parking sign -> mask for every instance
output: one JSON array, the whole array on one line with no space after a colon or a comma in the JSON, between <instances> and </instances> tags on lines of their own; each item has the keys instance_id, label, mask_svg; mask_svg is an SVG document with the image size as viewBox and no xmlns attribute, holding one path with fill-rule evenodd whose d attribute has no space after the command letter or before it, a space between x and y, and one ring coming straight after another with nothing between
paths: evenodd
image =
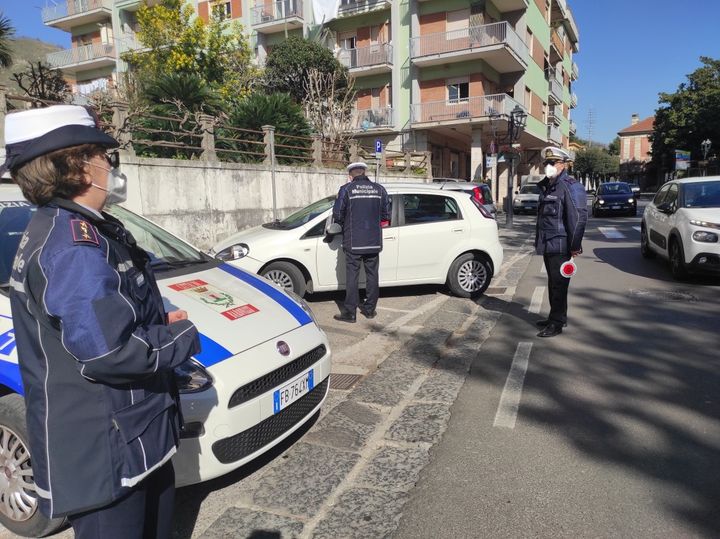
<instances>
[{"instance_id":1,"label":"parking sign","mask_svg":"<svg viewBox=\"0 0 720 539\"><path fill-rule=\"evenodd\" d=\"M380 158L382 153L382 142L380 139L376 139L375 144L375 148L376 158Z\"/></svg>"}]
</instances>

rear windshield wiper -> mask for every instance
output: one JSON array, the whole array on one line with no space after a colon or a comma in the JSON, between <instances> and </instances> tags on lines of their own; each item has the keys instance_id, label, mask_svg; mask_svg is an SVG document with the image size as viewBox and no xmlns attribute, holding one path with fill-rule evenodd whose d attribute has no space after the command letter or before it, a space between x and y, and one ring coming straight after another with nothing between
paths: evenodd
<instances>
[{"instance_id":1,"label":"rear windshield wiper","mask_svg":"<svg viewBox=\"0 0 720 539\"><path fill-rule=\"evenodd\" d=\"M157 259L150 263L151 267L155 270L169 270L182 268L206 263L209 260L205 259L195 259L175 260L171 260Z\"/></svg>"}]
</instances>

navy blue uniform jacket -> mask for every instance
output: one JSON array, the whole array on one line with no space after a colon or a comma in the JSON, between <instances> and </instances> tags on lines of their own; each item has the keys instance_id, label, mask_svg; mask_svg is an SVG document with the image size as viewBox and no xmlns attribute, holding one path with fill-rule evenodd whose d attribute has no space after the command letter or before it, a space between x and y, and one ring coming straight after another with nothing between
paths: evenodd
<instances>
[{"instance_id":1,"label":"navy blue uniform jacket","mask_svg":"<svg viewBox=\"0 0 720 539\"><path fill-rule=\"evenodd\" d=\"M382 234L381 221L390 221L390 202L387 192L383 186L370 180L362 174L341 187L333 208L333 220L341 225L343 229L343 248L354 254L376 254L382 250Z\"/></svg>"},{"instance_id":2,"label":"navy blue uniform jacket","mask_svg":"<svg viewBox=\"0 0 720 539\"><path fill-rule=\"evenodd\" d=\"M537 254L565 254L569 257L571 251L581 251L584 232L587 221L587 199L585 190L582 184L563 170L553 183L547 177L538 183L541 193L539 197L535 244Z\"/></svg>"},{"instance_id":3,"label":"navy blue uniform jacket","mask_svg":"<svg viewBox=\"0 0 720 539\"><path fill-rule=\"evenodd\" d=\"M200 350L196 327L188 319L167 325L162 300L145 253L117 220L109 216L102 219L68 200L55 199L35 212L22 238L13 267L10 296L21 374L24 387L33 472L42 512L52 518L102 507L128 493L132 487L172 457L179 440L179 402L172 369Z\"/></svg>"}]
</instances>

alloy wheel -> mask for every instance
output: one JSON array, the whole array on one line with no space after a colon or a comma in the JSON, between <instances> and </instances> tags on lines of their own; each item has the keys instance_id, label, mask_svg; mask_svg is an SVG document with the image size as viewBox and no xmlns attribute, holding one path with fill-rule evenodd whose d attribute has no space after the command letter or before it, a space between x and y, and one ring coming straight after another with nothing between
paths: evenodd
<instances>
[{"instance_id":1,"label":"alloy wheel","mask_svg":"<svg viewBox=\"0 0 720 539\"><path fill-rule=\"evenodd\" d=\"M293 291L294 289L293 282L291 276L285 272L277 269L273 269L265 273L265 277L274 282L286 290Z\"/></svg>"},{"instance_id":2,"label":"alloy wheel","mask_svg":"<svg viewBox=\"0 0 720 539\"><path fill-rule=\"evenodd\" d=\"M482 289L488 277L487 270L485 266L480 261L473 259L465 262L458 268L457 277L458 283L463 290L470 293L475 292Z\"/></svg>"},{"instance_id":3,"label":"alloy wheel","mask_svg":"<svg viewBox=\"0 0 720 539\"><path fill-rule=\"evenodd\" d=\"M0 512L13 521L21 522L30 519L35 513L37 509L37 493L33 478L29 451L17 434L6 426L0 426Z\"/></svg>"}]
</instances>

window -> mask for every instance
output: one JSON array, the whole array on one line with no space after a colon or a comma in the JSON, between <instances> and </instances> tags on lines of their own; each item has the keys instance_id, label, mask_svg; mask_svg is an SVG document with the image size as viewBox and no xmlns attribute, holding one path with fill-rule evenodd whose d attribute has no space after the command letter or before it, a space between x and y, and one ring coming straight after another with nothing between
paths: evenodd
<instances>
[{"instance_id":1,"label":"window","mask_svg":"<svg viewBox=\"0 0 720 539\"><path fill-rule=\"evenodd\" d=\"M678 188L677 184L672 184L669 189L666 197L664 203L670 204L671 209L675 210L677 208Z\"/></svg>"},{"instance_id":2,"label":"window","mask_svg":"<svg viewBox=\"0 0 720 539\"><path fill-rule=\"evenodd\" d=\"M231 10L231 5L230 1L225 2L219 1L221 2L215 2L211 4L212 8L212 13L214 17L220 20L230 19L232 15Z\"/></svg>"},{"instance_id":3,"label":"window","mask_svg":"<svg viewBox=\"0 0 720 539\"><path fill-rule=\"evenodd\" d=\"M671 186L667 185L661 188L661 189L656 195L653 200L653 204L657 206L658 205L662 203L670 187Z\"/></svg>"},{"instance_id":4,"label":"window","mask_svg":"<svg viewBox=\"0 0 720 539\"><path fill-rule=\"evenodd\" d=\"M449 197L423 194L405 194L403 197L403 203L405 219L405 224L417 224L456 220L461 218L458 206L455 200Z\"/></svg>"},{"instance_id":5,"label":"window","mask_svg":"<svg viewBox=\"0 0 720 539\"><path fill-rule=\"evenodd\" d=\"M356 49L356 35L354 32L350 33L346 32L339 35L339 44L341 49L347 50Z\"/></svg>"},{"instance_id":6,"label":"window","mask_svg":"<svg viewBox=\"0 0 720 539\"><path fill-rule=\"evenodd\" d=\"M446 13L446 32L456 32L459 34L454 36L449 36L449 39L453 39L461 36L463 33L462 31L468 29L469 25L470 9L468 8L455 11L450 11ZM465 36L467 36L467 32L463 32Z\"/></svg>"},{"instance_id":7,"label":"window","mask_svg":"<svg viewBox=\"0 0 720 539\"><path fill-rule=\"evenodd\" d=\"M469 97L469 83L466 78L463 80L458 80L448 81L447 85L447 89L448 99L451 103L456 103L462 101L466 101Z\"/></svg>"}]
</instances>

